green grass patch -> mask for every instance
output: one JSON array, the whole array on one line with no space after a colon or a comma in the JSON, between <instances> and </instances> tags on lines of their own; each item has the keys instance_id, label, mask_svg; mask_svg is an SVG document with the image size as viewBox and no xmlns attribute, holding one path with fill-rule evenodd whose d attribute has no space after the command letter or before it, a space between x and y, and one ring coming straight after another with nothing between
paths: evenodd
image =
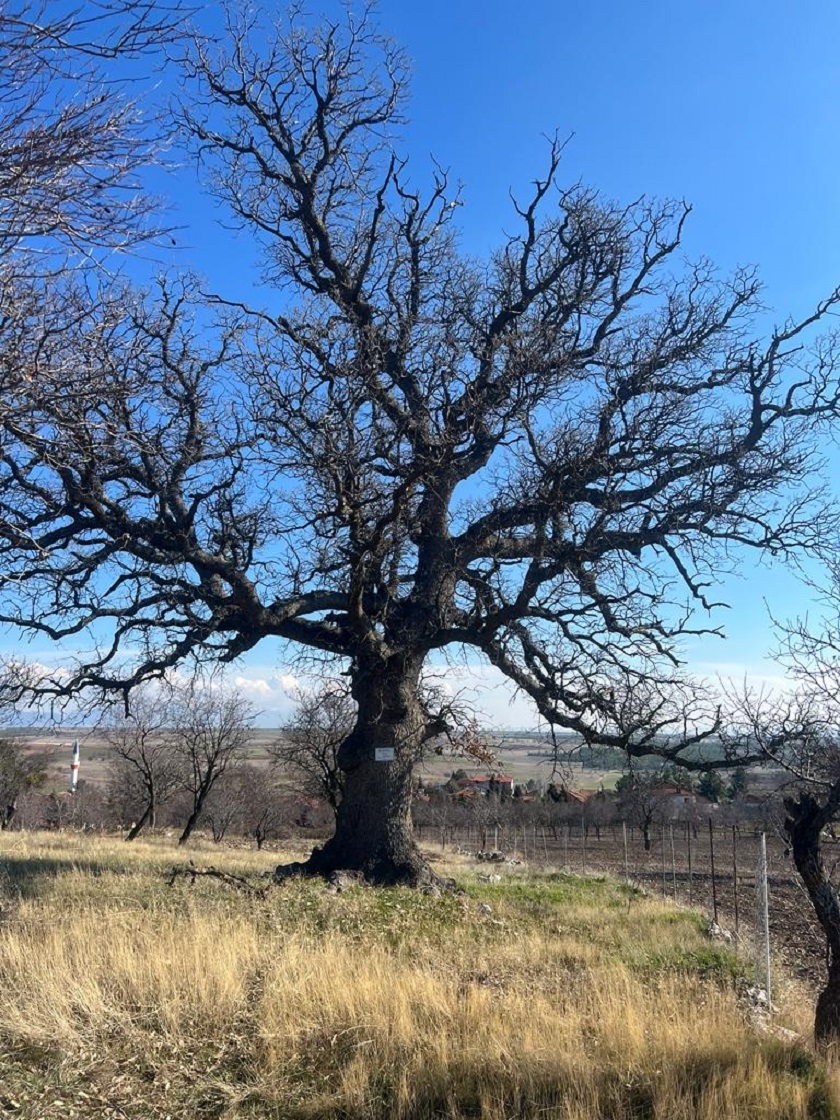
<instances>
[{"instance_id":1,"label":"green grass patch","mask_svg":"<svg viewBox=\"0 0 840 1120\"><path fill-rule=\"evenodd\" d=\"M702 945L689 948L675 946L663 951L647 948L640 952L629 952L622 954L622 958L628 966L640 972L658 973L674 970L723 984L745 983L751 975L751 966L732 951L713 945Z\"/></svg>"}]
</instances>

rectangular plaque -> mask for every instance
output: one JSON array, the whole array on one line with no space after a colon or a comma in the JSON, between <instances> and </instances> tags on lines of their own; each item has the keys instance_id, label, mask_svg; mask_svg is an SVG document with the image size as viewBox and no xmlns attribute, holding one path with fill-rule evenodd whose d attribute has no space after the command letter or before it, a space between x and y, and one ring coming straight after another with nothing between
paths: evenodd
<instances>
[{"instance_id":1,"label":"rectangular plaque","mask_svg":"<svg viewBox=\"0 0 840 1120\"><path fill-rule=\"evenodd\" d=\"M375 761L380 762L386 762L393 761L395 757L395 753L394 748L383 747L385 748L375 748Z\"/></svg>"}]
</instances>

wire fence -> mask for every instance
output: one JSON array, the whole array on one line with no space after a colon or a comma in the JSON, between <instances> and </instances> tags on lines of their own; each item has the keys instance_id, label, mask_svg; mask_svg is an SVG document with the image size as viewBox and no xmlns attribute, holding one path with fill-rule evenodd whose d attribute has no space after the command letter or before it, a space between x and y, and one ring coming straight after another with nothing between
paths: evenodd
<instances>
[{"instance_id":1,"label":"wire fence","mask_svg":"<svg viewBox=\"0 0 840 1120\"><path fill-rule=\"evenodd\" d=\"M773 888L799 897L802 887L783 859L783 844L773 835L769 847L766 833L753 827L721 826L712 822L677 822L643 830L625 820L596 830L582 817L558 827L513 823L424 825L418 831L423 842L437 845L442 852L468 854L480 862L525 864L579 874L610 874L666 899L706 909L711 919L723 931L730 931L739 942L753 949L756 983L770 1001L771 921Z\"/></svg>"}]
</instances>

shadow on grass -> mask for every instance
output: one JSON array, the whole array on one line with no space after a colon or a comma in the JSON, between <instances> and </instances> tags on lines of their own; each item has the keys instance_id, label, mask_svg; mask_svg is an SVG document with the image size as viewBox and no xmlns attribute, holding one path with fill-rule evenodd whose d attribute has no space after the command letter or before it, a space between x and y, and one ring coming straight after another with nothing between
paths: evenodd
<instances>
[{"instance_id":1,"label":"shadow on grass","mask_svg":"<svg viewBox=\"0 0 840 1120\"><path fill-rule=\"evenodd\" d=\"M114 872L114 867L96 860L48 857L18 857L7 855L0 858L0 897L7 896L28 899L38 897L44 880L52 880L72 871L77 871L94 878Z\"/></svg>"},{"instance_id":2,"label":"shadow on grass","mask_svg":"<svg viewBox=\"0 0 840 1120\"><path fill-rule=\"evenodd\" d=\"M587 1084L575 1067L550 1073L534 1072L517 1085L515 1075L469 1067L447 1070L441 1082L418 1084L409 1112L399 1108L391 1096L390 1078L381 1074L371 1082L370 1111L363 1114L373 1119L432 1120L442 1116L467 1120L484 1117L515 1117L519 1120L543 1120L547 1117L582 1116L586 1107L601 1120L658 1120L665 1115L694 1116L707 1115L708 1102L728 1083L743 1084L747 1091L739 1094L736 1086L726 1116L736 1120L768 1115L750 1094L749 1081L754 1072L738 1052L701 1055L672 1063L667 1080L657 1069L638 1070L633 1077L625 1070L593 1069ZM769 1046L764 1055L764 1067L779 1081L781 1116L795 1116L803 1120L840 1120L836 1098L830 1086L826 1065L799 1044L779 1044ZM316 1115L306 1103L300 1112L290 1111L288 1117L303 1120ZM793 1082L805 1087L806 1095L804 1102L793 1088ZM794 1091L786 1094L786 1080Z\"/></svg>"}]
</instances>

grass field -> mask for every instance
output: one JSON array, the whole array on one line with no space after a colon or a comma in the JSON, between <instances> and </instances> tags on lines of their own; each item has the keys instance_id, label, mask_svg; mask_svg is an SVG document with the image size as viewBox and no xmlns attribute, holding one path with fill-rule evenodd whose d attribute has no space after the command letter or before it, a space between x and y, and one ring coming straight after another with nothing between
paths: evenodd
<instances>
[{"instance_id":1,"label":"grass field","mask_svg":"<svg viewBox=\"0 0 840 1120\"><path fill-rule=\"evenodd\" d=\"M29 751L49 754L49 789L62 790L67 788L73 739L79 738L81 755L80 779L100 786L108 780L112 748L98 731L82 728L67 728L50 737L24 731L21 737ZM549 746L543 738L510 737L488 734L488 744L495 753L497 770L511 775L517 784L533 780L543 785L554 779L553 762L547 753ZM430 752L418 770L419 776L429 784L443 783L455 771L462 768L471 773L487 773L487 768L461 756ZM592 769L575 763L565 763L561 774L575 789L613 789L621 771ZM258 765L267 764L271 747L282 735L280 729L256 728L245 756L248 761Z\"/></svg>"},{"instance_id":2,"label":"grass field","mask_svg":"<svg viewBox=\"0 0 840 1120\"><path fill-rule=\"evenodd\" d=\"M613 880L503 871L501 881L483 881L463 863L450 866L464 893L432 897L404 890L351 889L336 895L320 883L295 881L271 888L264 899L246 897L211 879L167 881L167 871L186 862L185 854L165 846L68 835L0 834L2 920L0 933L0 1117L117 1120L370 1118L531 1118L545 1120L829 1119L840 1116L840 1082L835 1065L815 1056L804 1042L771 1036L754 1026L742 998L749 977L739 957L705 938L701 914L671 908ZM277 854L199 849L192 856L258 882ZM781 994L781 1023L807 1033L812 1006L792 987Z\"/></svg>"}]
</instances>

